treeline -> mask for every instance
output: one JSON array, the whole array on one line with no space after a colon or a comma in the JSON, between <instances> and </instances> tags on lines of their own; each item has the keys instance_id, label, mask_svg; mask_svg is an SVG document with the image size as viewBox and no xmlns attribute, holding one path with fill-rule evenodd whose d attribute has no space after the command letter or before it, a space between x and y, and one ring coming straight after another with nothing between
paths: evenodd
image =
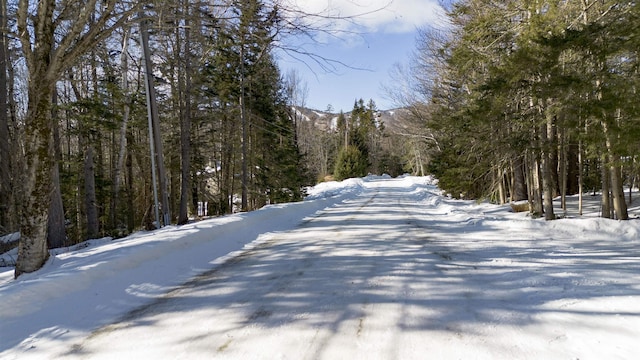
<instances>
[{"instance_id":1,"label":"treeline","mask_svg":"<svg viewBox=\"0 0 640 360\"><path fill-rule=\"evenodd\" d=\"M300 13L278 7L278 2L230 1L125 2L112 0L82 2L42 0L35 6L26 1L2 9L2 48L0 54L0 140L0 234L22 232L15 276L41 267L48 255L47 248L65 246L100 236L120 237L138 229L187 222L190 217L252 210L269 203L301 200L303 187L314 181L306 171L297 142L295 122L288 90L292 86L279 70L273 53L285 32L307 32Z\"/></svg>"},{"instance_id":2,"label":"treeline","mask_svg":"<svg viewBox=\"0 0 640 360\"><path fill-rule=\"evenodd\" d=\"M332 117L331 121L320 126L315 120L301 116L297 119L298 139L300 150L305 158L305 173L309 174L318 181L328 179L343 180L348 178L365 176L369 174L386 174L397 177L405 172L419 173L422 169L417 169L411 161L412 147L402 141L402 136L387 130L381 114L374 101L370 99L366 104L363 99L355 100L352 110L346 114L342 111L338 114L323 114Z\"/></svg>"},{"instance_id":3,"label":"treeline","mask_svg":"<svg viewBox=\"0 0 640 360\"><path fill-rule=\"evenodd\" d=\"M549 219L556 218L551 200L560 194L565 207L564 195L602 190L602 216L628 219L624 188L636 186L639 172L640 128L638 99L640 32L640 10L636 2L621 2L602 0L560 1L526 1L460 0L448 9L450 28L445 31L426 29L422 31L416 59L416 98L410 104L415 114L426 120L432 146L430 169L440 180L440 186L453 196L473 199L488 198L497 202L528 200L533 213Z\"/></svg>"}]
</instances>

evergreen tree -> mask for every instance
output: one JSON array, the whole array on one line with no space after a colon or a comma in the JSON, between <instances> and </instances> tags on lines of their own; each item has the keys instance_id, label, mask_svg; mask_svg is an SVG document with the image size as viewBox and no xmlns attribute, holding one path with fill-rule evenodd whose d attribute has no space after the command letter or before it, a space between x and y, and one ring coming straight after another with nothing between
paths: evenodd
<instances>
[{"instance_id":1,"label":"evergreen tree","mask_svg":"<svg viewBox=\"0 0 640 360\"><path fill-rule=\"evenodd\" d=\"M229 22L225 22L213 38L215 50L205 69L208 79L203 85L203 92L212 98L213 108L220 120L216 128L219 135L219 156L221 168L219 173L220 201L222 212L230 212L233 206L230 202L237 191L246 192L247 207L251 209L261 207L264 203L301 199L304 180L301 158L295 139L295 123L288 113L283 81L271 53L279 20L277 9L268 9L259 1L234 2L230 11L233 15ZM240 167L246 178L238 183L233 174Z\"/></svg>"},{"instance_id":2,"label":"evergreen tree","mask_svg":"<svg viewBox=\"0 0 640 360\"><path fill-rule=\"evenodd\" d=\"M552 201L556 195L577 190L577 183L591 175L581 173L585 169L602 178L604 199L611 193L617 218L626 219L626 207L622 193L621 163L629 156L627 135L636 133L636 127L626 120L636 118L635 105L628 106L638 73L631 70L637 63L635 53L629 53L634 4L594 3L508 1L496 8L484 0L469 0L455 3L450 13L453 29L451 38L435 47L427 43L420 58L426 65L425 69L438 69L438 75L431 80L425 94L429 99L430 128L437 137L437 152L431 168L440 179L440 185L454 194L472 198L487 197L501 202L522 197L525 189L533 210L549 219L555 218ZM598 158L601 164L595 168L585 166L588 158ZM428 62L434 59L443 59L438 63Z\"/></svg>"},{"instance_id":3,"label":"evergreen tree","mask_svg":"<svg viewBox=\"0 0 640 360\"><path fill-rule=\"evenodd\" d=\"M340 181L349 178L363 177L363 176L367 175L367 170L368 164L366 158L356 146L351 145L341 149L338 155L334 171L334 179Z\"/></svg>"}]
</instances>

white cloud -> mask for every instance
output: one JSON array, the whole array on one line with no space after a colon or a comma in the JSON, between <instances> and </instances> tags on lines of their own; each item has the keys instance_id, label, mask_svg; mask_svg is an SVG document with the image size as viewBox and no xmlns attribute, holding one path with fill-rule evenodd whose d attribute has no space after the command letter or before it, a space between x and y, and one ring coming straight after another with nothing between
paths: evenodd
<instances>
[{"instance_id":1,"label":"white cloud","mask_svg":"<svg viewBox=\"0 0 640 360\"><path fill-rule=\"evenodd\" d=\"M442 23L445 18L444 11L436 0L285 0L284 2L295 7L307 13L325 15L333 17L353 17L348 21L336 21L331 24L340 30L365 30L371 32L399 33L412 32L417 28L427 25L437 25Z\"/></svg>"}]
</instances>

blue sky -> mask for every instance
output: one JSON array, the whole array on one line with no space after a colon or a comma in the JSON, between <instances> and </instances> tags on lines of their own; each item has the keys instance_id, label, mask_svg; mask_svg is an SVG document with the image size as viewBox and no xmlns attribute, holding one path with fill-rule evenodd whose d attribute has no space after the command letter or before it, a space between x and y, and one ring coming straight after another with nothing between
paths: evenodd
<instances>
[{"instance_id":1,"label":"blue sky","mask_svg":"<svg viewBox=\"0 0 640 360\"><path fill-rule=\"evenodd\" d=\"M302 79L308 90L305 100L305 106L324 111L330 103L334 111L350 111L356 99L362 98L367 102L372 98L379 109L386 110L397 106L389 97L384 87L392 87L397 80L392 78L391 71L395 64L407 64L412 53L416 47L415 40L418 28L435 25L444 18L442 10L435 0L288 0L303 11L338 16L347 16L361 14L349 22L344 21L322 24L327 29L337 31L331 36L317 35L314 43L307 43L305 50L326 58L345 64L337 65L331 70L324 69L311 59L303 57L304 62L285 55L280 55L280 66L283 74L294 69Z\"/></svg>"}]
</instances>

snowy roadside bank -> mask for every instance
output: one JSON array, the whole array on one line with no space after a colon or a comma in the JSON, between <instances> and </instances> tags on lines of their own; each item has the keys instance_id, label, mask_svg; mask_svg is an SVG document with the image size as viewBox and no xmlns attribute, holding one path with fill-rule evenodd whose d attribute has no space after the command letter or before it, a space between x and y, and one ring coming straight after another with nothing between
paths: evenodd
<instances>
[{"instance_id":1,"label":"snowy roadside bank","mask_svg":"<svg viewBox=\"0 0 640 360\"><path fill-rule=\"evenodd\" d=\"M112 358L115 353L140 359L174 358L176 348L182 349L184 358L210 358L224 352L229 359L243 358L234 355L261 351L252 358L265 358L266 354L279 354L292 359L310 349L331 359L351 354L353 359L424 358L424 349L431 349L436 358L536 359L603 358L603 353L629 359L640 355L635 349L640 327L640 208L632 207L633 221L619 221L597 218L595 214L549 221L511 212L509 206L454 200L443 196L432 178L404 177L371 177L318 184L305 202L270 206L257 211L135 234L120 240L93 240L84 248L57 253L42 270L13 280L11 268L0 274L0 359L84 358ZM194 278L250 248L252 253L221 266L204 293L192 286ZM179 297L190 300L185 304L170 302L164 294L179 287ZM378 351L366 350L384 348L394 357ZM162 336L156 331L168 324ZM158 304L165 306L165 311L154 309ZM130 336L127 328L141 337Z\"/></svg>"},{"instance_id":2,"label":"snowy roadside bank","mask_svg":"<svg viewBox=\"0 0 640 360\"><path fill-rule=\"evenodd\" d=\"M0 358L3 351L18 345L25 352L36 342L41 347L48 343L63 340L86 333L97 326L107 324L122 314L159 296L196 275L211 268L242 251L259 245L262 234L289 229L318 211L356 196L362 190L364 181L360 179L352 179L341 185L328 183L314 190L310 199L303 202L268 206L256 211L206 220L182 226L170 226L155 231L135 233L125 238L114 240L107 239L89 240L79 250L63 252L57 249L42 269L32 274L25 274L13 281L13 268L4 267L0 275ZM338 187L342 191L332 191Z\"/></svg>"}]
</instances>

